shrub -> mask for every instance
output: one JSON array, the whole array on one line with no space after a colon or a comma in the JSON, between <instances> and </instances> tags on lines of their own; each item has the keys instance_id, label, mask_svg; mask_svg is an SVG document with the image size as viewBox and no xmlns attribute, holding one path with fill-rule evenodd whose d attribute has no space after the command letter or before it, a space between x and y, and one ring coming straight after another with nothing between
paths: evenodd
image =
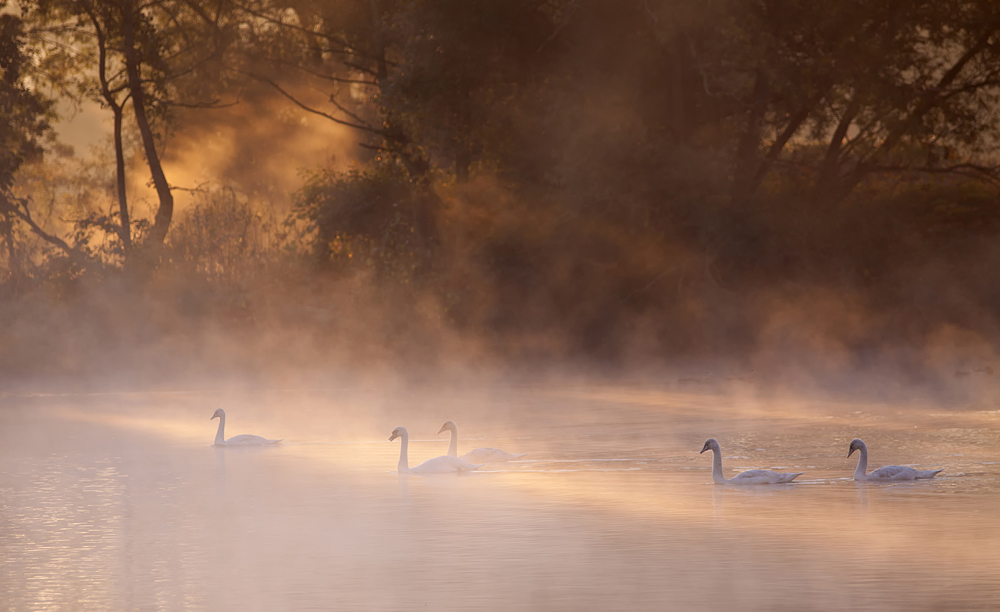
<instances>
[{"instance_id":1,"label":"shrub","mask_svg":"<svg viewBox=\"0 0 1000 612\"><path fill-rule=\"evenodd\" d=\"M412 184L401 169L391 163L372 165L364 170L353 169L347 172L317 171L309 176L299 193L293 215L306 222L313 237L313 251L320 267L346 272L371 271L379 277L408 282L426 268L432 253L433 235L430 210L433 197Z\"/></svg>"}]
</instances>

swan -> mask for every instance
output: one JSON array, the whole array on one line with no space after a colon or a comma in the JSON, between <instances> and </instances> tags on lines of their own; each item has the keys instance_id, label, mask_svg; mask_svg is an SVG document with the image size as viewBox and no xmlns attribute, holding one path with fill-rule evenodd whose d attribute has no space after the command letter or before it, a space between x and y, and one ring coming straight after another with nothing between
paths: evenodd
<instances>
[{"instance_id":1,"label":"swan","mask_svg":"<svg viewBox=\"0 0 1000 612\"><path fill-rule=\"evenodd\" d=\"M713 451L713 481L717 484L772 484L789 483L803 473L781 473L768 470L757 469L745 471L729 479L725 478L722 471L721 447L716 439L709 439L705 443L700 453L703 453L710 449Z\"/></svg>"},{"instance_id":2,"label":"swan","mask_svg":"<svg viewBox=\"0 0 1000 612\"><path fill-rule=\"evenodd\" d=\"M480 468L484 464L473 464L456 457L446 455L430 459L411 469L408 464L408 431L403 427L395 427L388 441L394 441L397 437L401 438L401 447L398 468L398 473L451 473L469 471Z\"/></svg>"},{"instance_id":3,"label":"swan","mask_svg":"<svg viewBox=\"0 0 1000 612\"><path fill-rule=\"evenodd\" d=\"M281 440L274 440L266 439L260 436L246 434L242 435L238 435L225 440L224 433L226 414L222 408L216 410L211 419L219 418L220 422L215 439L214 445L221 446L238 446L271 445L278 444Z\"/></svg>"},{"instance_id":4,"label":"swan","mask_svg":"<svg viewBox=\"0 0 1000 612\"><path fill-rule=\"evenodd\" d=\"M943 470L916 470L910 467L896 465L883 467L866 474L868 459L868 450L866 444L860 439L854 439L850 444L848 458L856 451L860 451L859 461L854 474L854 480L861 481L893 481L923 479L930 479Z\"/></svg>"},{"instance_id":5,"label":"swan","mask_svg":"<svg viewBox=\"0 0 1000 612\"><path fill-rule=\"evenodd\" d=\"M487 447L474 449L461 456L463 460L474 463L480 463L501 462L515 460L527 455L529 453L514 454L501 450ZM452 457L457 457L458 436L457 431L457 427L454 421L448 420L442 426L438 433L439 434L447 430L451 431L451 436L448 455Z\"/></svg>"}]
</instances>

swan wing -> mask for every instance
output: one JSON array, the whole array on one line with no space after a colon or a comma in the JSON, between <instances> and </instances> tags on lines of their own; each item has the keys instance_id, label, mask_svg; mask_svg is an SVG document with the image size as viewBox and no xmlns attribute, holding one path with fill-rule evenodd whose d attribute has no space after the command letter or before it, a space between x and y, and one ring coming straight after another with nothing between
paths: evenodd
<instances>
[{"instance_id":1,"label":"swan wing","mask_svg":"<svg viewBox=\"0 0 1000 612\"><path fill-rule=\"evenodd\" d=\"M278 444L282 440L270 440L259 436L247 434L243 434L232 437L225 441L225 445L230 446L250 446L271 445Z\"/></svg>"},{"instance_id":2,"label":"swan wing","mask_svg":"<svg viewBox=\"0 0 1000 612\"><path fill-rule=\"evenodd\" d=\"M932 478L943 470L929 470L923 471L905 466L885 466L866 475L867 480L903 480L926 479Z\"/></svg>"},{"instance_id":3,"label":"swan wing","mask_svg":"<svg viewBox=\"0 0 1000 612\"><path fill-rule=\"evenodd\" d=\"M777 484L790 482L803 473L781 473L768 470L757 469L745 471L739 474L728 481L733 484Z\"/></svg>"},{"instance_id":4,"label":"swan wing","mask_svg":"<svg viewBox=\"0 0 1000 612\"><path fill-rule=\"evenodd\" d=\"M757 469L751 470L745 471L735 476L731 479L732 481L743 480L751 480L767 478L771 477L777 473L767 470Z\"/></svg>"},{"instance_id":5,"label":"swan wing","mask_svg":"<svg viewBox=\"0 0 1000 612\"><path fill-rule=\"evenodd\" d=\"M502 462L515 460L527 455L527 453L519 454L513 454L499 449L491 448L477 448L462 455L461 459L471 463L479 463Z\"/></svg>"},{"instance_id":6,"label":"swan wing","mask_svg":"<svg viewBox=\"0 0 1000 612\"><path fill-rule=\"evenodd\" d=\"M912 480L917 478L917 471L912 468L904 466L885 466L867 474L865 479L872 480Z\"/></svg>"},{"instance_id":7,"label":"swan wing","mask_svg":"<svg viewBox=\"0 0 1000 612\"><path fill-rule=\"evenodd\" d=\"M430 459L409 470L413 473L451 473L474 470L482 467L482 464L473 464L456 457L446 455Z\"/></svg>"}]
</instances>

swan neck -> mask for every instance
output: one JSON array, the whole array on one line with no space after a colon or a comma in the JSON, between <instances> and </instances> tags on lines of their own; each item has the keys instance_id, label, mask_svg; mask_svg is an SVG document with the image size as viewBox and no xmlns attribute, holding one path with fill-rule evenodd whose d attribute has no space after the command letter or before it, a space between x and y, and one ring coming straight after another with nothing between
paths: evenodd
<instances>
[{"instance_id":1,"label":"swan neck","mask_svg":"<svg viewBox=\"0 0 1000 612\"><path fill-rule=\"evenodd\" d=\"M226 418L224 414L219 417L219 424L217 432L214 443L217 445L224 444L224 434L225 420Z\"/></svg>"},{"instance_id":2,"label":"swan neck","mask_svg":"<svg viewBox=\"0 0 1000 612\"><path fill-rule=\"evenodd\" d=\"M401 441L400 452L400 456L398 464L398 472L401 473L409 472L408 463L408 433L403 433L400 435Z\"/></svg>"},{"instance_id":3,"label":"swan neck","mask_svg":"<svg viewBox=\"0 0 1000 612\"><path fill-rule=\"evenodd\" d=\"M450 429L451 434L450 438L450 442L448 451L448 455L453 457L457 457L458 438L457 431L457 427Z\"/></svg>"},{"instance_id":4,"label":"swan neck","mask_svg":"<svg viewBox=\"0 0 1000 612\"><path fill-rule=\"evenodd\" d=\"M726 478L724 477L722 469L722 464L721 449L717 447L712 449L713 451L713 469L712 473L713 477L713 481L717 484L724 484L728 482Z\"/></svg>"},{"instance_id":5,"label":"swan neck","mask_svg":"<svg viewBox=\"0 0 1000 612\"><path fill-rule=\"evenodd\" d=\"M861 479L865 478L867 469L868 459L868 451L866 445L862 444L859 450L859 459L854 476L855 479Z\"/></svg>"}]
</instances>

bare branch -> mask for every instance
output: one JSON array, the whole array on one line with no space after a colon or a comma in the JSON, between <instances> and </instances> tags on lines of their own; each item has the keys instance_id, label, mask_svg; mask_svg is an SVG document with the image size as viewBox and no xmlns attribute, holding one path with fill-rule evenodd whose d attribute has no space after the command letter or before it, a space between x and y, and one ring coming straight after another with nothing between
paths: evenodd
<instances>
[{"instance_id":1,"label":"bare branch","mask_svg":"<svg viewBox=\"0 0 1000 612\"><path fill-rule=\"evenodd\" d=\"M280 66L284 66L296 69L321 79L337 83L352 84L357 84L373 86L378 86L378 82L355 79L349 79L338 77L312 70L297 64L280 60L273 59L272 62ZM354 67L348 64L344 63L350 67Z\"/></svg>"},{"instance_id":2,"label":"bare branch","mask_svg":"<svg viewBox=\"0 0 1000 612\"><path fill-rule=\"evenodd\" d=\"M93 268L93 262L78 249L70 245L62 239L45 231L42 227L37 224L31 215L27 199L17 198L9 198L4 194L0 194L0 204L5 204L4 208L10 211L19 219L28 225L31 231L45 241L55 246L64 252L77 263L86 268ZM12 201L17 205L12 205Z\"/></svg>"},{"instance_id":3,"label":"bare branch","mask_svg":"<svg viewBox=\"0 0 1000 612\"><path fill-rule=\"evenodd\" d=\"M195 109L214 110L231 108L239 104L239 98L231 102L223 103L218 99L207 102L199 102L189 103L158 98L151 98L164 106L191 109Z\"/></svg>"},{"instance_id":4,"label":"bare branch","mask_svg":"<svg viewBox=\"0 0 1000 612\"><path fill-rule=\"evenodd\" d=\"M378 72L374 70L368 68L351 62L343 61L342 63L346 66L357 70L366 74L372 75L374 77L378 78Z\"/></svg>"},{"instance_id":5,"label":"bare branch","mask_svg":"<svg viewBox=\"0 0 1000 612\"><path fill-rule=\"evenodd\" d=\"M922 95L911 113L891 130L883 142L867 159L873 159L888 152L933 108L941 102L941 93L955 81L969 63L989 46L992 37L998 29L998 23L992 23L982 34L975 44L966 50L939 79L935 87L929 89Z\"/></svg>"},{"instance_id":6,"label":"bare branch","mask_svg":"<svg viewBox=\"0 0 1000 612\"><path fill-rule=\"evenodd\" d=\"M170 187L172 190L183 191L191 193L204 193L207 191L206 186L210 183L206 182L199 183L196 187L191 188L181 187L171 185Z\"/></svg>"},{"instance_id":7,"label":"bare branch","mask_svg":"<svg viewBox=\"0 0 1000 612\"><path fill-rule=\"evenodd\" d=\"M329 97L329 102L335 106L339 110L353 120L360 124L369 125L368 122L354 113L348 110L336 100L332 93Z\"/></svg>"},{"instance_id":8,"label":"bare branch","mask_svg":"<svg viewBox=\"0 0 1000 612\"><path fill-rule=\"evenodd\" d=\"M327 118L335 123L356 129L376 134L383 137L387 136L385 132L366 125L356 124L340 119L328 113L313 108L303 103L272 80L261 75L245 71L240 71L241 73L261 82L268 84L286 98L304 110L310 113Z\"/></svg>"},{"instance_id":9,"label":"bare branch","mask_svg":"<svg viewBox=\"0 0 1000 612\"><path fill-rule=\"evenodd\" d=\"M552 33L542 44L536 52L537 53L542 51L550 42L556 38L569 23L581 4L580 0L572 0L569 4L562 22L558 25Z\"/></svg>"},{"instance_id":10,"label":"bare branch","mask_svg":"<svg viewBox=\"0 0 1000 612\"><path fill-rule=\"evenodd\" d=\"M391 153L397 153L400 151L396 148L392 147L386 147L378 145L373 145L365 143L359 142L358 145L359 147L370 150Z\"/></svg>"},{"instance_id":11,"label":"bare branch","mask_svg":"<svg viewBox=\"0 0 1000 612\"><path fill-rule=\"evenodd\" d=\"M348 55L355 55L375 60L379 58L366 52L362 51L351 45L349 41L339 36L311 30L301 26L288 23L274 17L255 11L244 6L237 5L236 9L258 18L268 23L293 30L331 42L339 45L343 49L322 49L327 52Z\"/></svg>"},{"instance_id":12,"label":"bare branch","mask_svg":"<svg viewBox=\"0 0 1000 612\"><path fill-rule=\"evenodd\" d=\"M221 14L221 2L220 5L220 9L216 11L216 16L214 19L208 16L199 4L190 0L184 0L184 3L204 21L208 24L218 27L218 20Z\"/></svg>"},{"instance_id":13,"label":"bare branch","mask_svg":"<svg viewBox=\"0 0 1000 612\"><path fill-rule=\"evenodd\" d=\"M948 166L937 167L927 166L914 167L902 166L869 166L868 170L872 172L889 173L902 173L913 172L927 174L958 174L980 179L1000 186L1000 166L986 166L969 163L961 163Z\"/></svg>"}]
</instances>

